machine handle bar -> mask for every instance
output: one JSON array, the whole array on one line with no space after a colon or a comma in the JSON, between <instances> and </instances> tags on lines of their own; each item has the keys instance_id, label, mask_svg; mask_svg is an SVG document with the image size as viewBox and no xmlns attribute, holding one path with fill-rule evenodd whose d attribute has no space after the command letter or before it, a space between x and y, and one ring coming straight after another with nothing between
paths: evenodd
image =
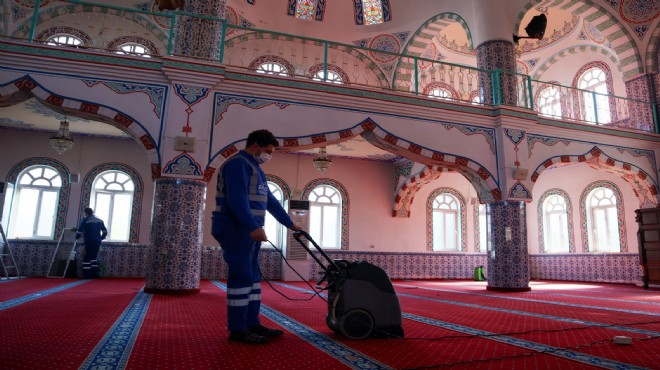
<instances>
[{"instance_id":1,"label":"machine handle bar","mask_svg":"<svg viewBox=\"0 0 660 370\"><path fill-rule=\"evenodd\" d=\"M301 238L302 236L314 245L314 246L327 261L328 261L329 265L333 265L337 271L339 268L335 263L323 250L312 238L307 232L301 230L293 233L293 237L301 244L322 268L327 272L327 268L322 262L311 250L308 246Z\"/></svg>"}]
</instances>

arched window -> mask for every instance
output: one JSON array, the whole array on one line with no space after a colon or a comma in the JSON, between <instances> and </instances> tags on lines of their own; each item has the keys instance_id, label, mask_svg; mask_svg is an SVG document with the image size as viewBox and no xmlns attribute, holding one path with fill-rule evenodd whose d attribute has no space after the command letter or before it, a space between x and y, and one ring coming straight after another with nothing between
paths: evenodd
<instances>
[{"instance_id":1,"label":"arched window","mask_svg":"<svg viewBox=\"0 0 660 370\"><path fill-rule=\"evenodd\" d=\"M586 207L586 214L588 242L590 252L620 252L621 248L619 228L620 221L618 216L617 201L616 197L613 191L606 187L597 187L590 192L586 198L585 209Z\"/></svg>"},{"instance_id":2,"label":"arched window","mask_svg":"<svg viewBox=\"0 0 660 370\"><path fill-rule=\"evenodd\" d=\"M79 38L73 35L64 33L59 33L61 34L56 34L47 38L47 44L50 45L57 46L62 45L79 46L83 44L83 41Z\"/></svg>"},{"instance_id":3,"label":"arched window","mask_svg":"<svg viewBox=\"0 0 660 370\"><path fill-rule=\"evenodd\" d=\"M489 242L488 237L488 224L486 208L486 204L479 204L478 207L479 243L479 248L478 252L482 252L484 253L488 251Z\"/></svg>"},{"instance_id":4,"label":"arched window","mask_svg":"<svg viewBox=\"0 0 660 370\"><path fill-rule=\"evenodd\" d=\"M135 185L133 181L129 175L121 171L113 170L101 172L94 180L92 187L89 206L95 211L95 215L104 221L108 230L108 241L121 242L128 242L130 237L133 200Z\"/></svg>"},{"instance_id":5,"label":"arched window","mask_svg":"<svg viewBox=\"0 0 660 370\"><path fill-rule=\"evenodd\" d=\"M451 93L449 90L441 88L435 88L429 92L428 96L433 98L437 98L441 99L450 100L453 98Z\"/></svg>"},{"instance_id":6,"label":"arched window","mask_svg":"<svg viewBox=\"0 0 660 370\"><path fill-rule=\"evenodd\" d=\"M118 46L117 54L121 54L136 55L148 58L151 58L150 51L147 47L138 43L133 42L129 42Z\"/></svg>"},{"instance_id":7,"label":"arched window","mask_svg":"<svg viewBox=\"0 0 660 370\"><path fill-rule=\"evenodd\" d=\"M335 187L325 184L315 186L307 197L310 202L310 234L315 241L323 248L341 249L342 235L342 197L339 191Z\"/></svg>"},{"instance_id":8,"label":"arched window","mask_svg":"<svg viewBox=\"0 0 660 370\"><path fill-rule=\"evenodd\" d=\"M273 243L274 244L279 247L283 245L285 229L283 225L278 222L271 214L267 212L266 214L264 227L266 234ZM268 181L267 183L270 190L273 195L278 201L284 207L285 197L284 192L280 186L274 182ZM268 243L264 246L270 246L270 243Z\"/></svg>"},{"instance_id":9,"label":"arched window","mask_svg":"<svg viewBox=\"0 0 660 370\"><path fill-rule=\"evenodd\" d=\"M343 84L343 80L339 74L333 71L328 70L327 73L327 77L325 77L325 81L337 84ZM313 80L318 81L324 81L324 73L321 69L321 71L316 72L313 78Z\"/></svg>"},{"instance_id":10,"label":"arched window","mask_svg":"<svg viewBox=\"0 0 660 370\"><path fill-rule=\"evenodd\" d=\"M433 82L424 87L424 94L429 97L447 100L460 99L460 94L450 85L446 83L442 82Z\"/></svg>"},{"instance_id":11,"label":"arched window","mask_svg":"<svg viewBox=\"0 0 660 370\"><path fill-rule=\"evenodd\" d=\"M582 92L582 106L584 110L584 120L588 122L609 123L613 120L610 107L610 99L608 94L612 94L608 85L608 75L604 69L599 66L594 66L583 72L578 78L577 87L582 90L587 90Z\"/></svg>"},{"instance_id":12,"label":"arched window","mask_svg":"<svg viewBox=\"0 0 660 370\"><path fill-rule=\"evenodd\" d=\"M288 0L288 15L293 16L300 19L309 20L313 20L322 21L324 13L326 1L324 0L321 1L317 0Z\"/></svg>"},{"instance_id":13,"label":"arched window","mask_svg":"<svg viewBox=\"0 0 660 370\"><path fill-rule=\"evenodd\" d=\"M561 96L560 92L558 88L554 86L548 86L543 88L538 95L538 100L537 104L539 112L543 115L553 117L562 117L561 100Z\"/></svg>"},{"instance_id":14,"label":"arched window","mask_svg":"<svg viewBox=\"0 0 660 370\"><path fill-rule=\"evenodd\" d=\"M14 200L11 205L12 211L9 224L8 237L15 238L38 239L53 239L55 235L55 227L58 209L58 203L63 182L62 177L55 168L44 165L34 165L24 169L18 176L14 192Z\"/></svg>"},{"instance_id":15,"label":"arched window","mask_svg":"<svg viewBox=\"0 0 660 370\"><path fill-rule=\"evenodd\" d=\"M266 74L284 76L288 76L289 72L284 65L274 62L267 62L261 64L256 68L256 72Z\"/></svg>"},{"instance_id":16,"label":"arched window","mask_svg":"<svg viewBox=\"0 0 660 370\"><path fill-rule=\"evenodd\" d=\"M432 225L433 251L459 251L461 243L461 208L458 199L451 194L447 193L441 193L432 201Z\"/></svg>"},{"instance_id":17,"label":"arched window","mask_svg":"<svg viewBox=\"0 0 660 370\"><path fill-rule=\"evenodd\" d=\"M543 212L544 251L547 253L570 253L567 203L564 197L557 194L548 196L544 201L542 206Z\"/></svg>"}]
</instances>

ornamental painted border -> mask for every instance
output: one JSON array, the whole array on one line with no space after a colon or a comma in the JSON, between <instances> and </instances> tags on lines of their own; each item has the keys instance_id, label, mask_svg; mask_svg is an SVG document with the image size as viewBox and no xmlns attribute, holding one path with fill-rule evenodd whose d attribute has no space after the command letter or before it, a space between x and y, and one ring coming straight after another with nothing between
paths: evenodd
<instances>
[{"instance_id":1,"label":"ornamental painted border","mask_svg":"<svg viewBox=\"0 0 660 370\"><path fill-rule=\"evenodd\" d=\"M65 227L65 217L67 212L69 195L70 193L69 170L64 164L54 159L45 157L34 157L23 160L12 167L9 171L6 178L8 183L16 184L17 179L20 173L29 167L39 165L43 165L51 167L59 173L62 178L62 186L59 192L53 240L57 240L62 233Z\"/></svg>"},{"instance_id":2,"label":"ornamental painted border","mask_svg":"<svg viewBox=\"0 0 660 370\"><path fill-rule=\"evenodd\" d=\"M144 188L142 179L138 171L128 165L120 163L108 163L98 165L93 168L86 174L82 184L80 208L78 215L78 219L80 219L84 208L89 206L90 202L92 186L95 179L102 173L108 171L121 171L130 177L134 184L135 188L133 195L131 218L129 236L129 243L138 243L141 214L142 208L143 192Z\"/></svg>"}]
</instances>

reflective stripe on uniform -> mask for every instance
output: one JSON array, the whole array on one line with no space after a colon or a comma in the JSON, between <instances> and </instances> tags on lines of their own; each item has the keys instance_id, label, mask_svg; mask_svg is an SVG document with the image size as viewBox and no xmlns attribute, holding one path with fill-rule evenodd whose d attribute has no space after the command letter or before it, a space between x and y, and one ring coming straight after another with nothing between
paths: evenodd
<instances>
[{"instance_id":1,"label":"reflective stripe on uniform","mask_svg":"<svg viewBox=\"0 0 660 370\"><path fill-rule=\"evenodd\" d=\"M243 287L241 288L228 288L227 290L227 294L230 295L243 295L251 293L253 289L253 287Z\"/></svg>"},{"instance_id":2,"label":"reflective stripe on uniform","mask_svg":"<svg viewBox=\"0 0 660 370\"><path fill-rule=\"evenodd\" d=\"M260 301L261 299L261 294L250 294L249 297L249 301Z\"/></svg>"},{"instance_id":3,"label":"reflective stripe on uniform","mask_svg":"<svg viewBox=\"0 0 660 370\"><path fill-rule=\"evenodd\" d=\"M249 300L247 299L228 299L227 301L227 305L230 306L235 307L246 306L249 304Z\"/></svg>"}]
</instances>

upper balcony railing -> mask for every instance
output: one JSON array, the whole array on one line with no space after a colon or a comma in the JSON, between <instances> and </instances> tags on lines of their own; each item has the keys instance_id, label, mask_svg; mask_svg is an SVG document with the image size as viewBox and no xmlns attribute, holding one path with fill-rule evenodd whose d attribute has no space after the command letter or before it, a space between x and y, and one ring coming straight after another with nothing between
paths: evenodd
<instances>
[{"instance_id":1,"label":"upper balcony railing","mask_svg":"<svg viewBox=\"0 0 660 370\"><path fill-rule=\"evenodd\" d=\"M259 73L309 79L323 83L340 83L346 86L364 87L423 97L481 105L505 105L519 107L538 112L540 116L559 120L646 132L660 133L660 125L657 105L649 102L595 92L532 79L530 76L509 71L481 69L469 66L441 62L417 56L394 53L388 51L312 38L232 25L222 19L176 11L157 12L75 0L58 0L49 5L50 9L61 8L52 14L87 12L95 16L89 20L98 28L98 35L75 47L109 51L118 54L117 40L131 40L127 35L104 31L109 30L104 25L123 19L129 19L150 31L152 39L157 38L161 45L151 44L151 53L134 55L138 57L176 56L177 51L173 41L178 36L173 33L179 17L193 17L209 22L218 22L220 32L218 54L209 59L214 62ZM45 36L50 36L44 26L39 24L41 0L37 0L31 23L5 36L26 39L32 42L46 42Z\"/></svg>"}]
</instances>

